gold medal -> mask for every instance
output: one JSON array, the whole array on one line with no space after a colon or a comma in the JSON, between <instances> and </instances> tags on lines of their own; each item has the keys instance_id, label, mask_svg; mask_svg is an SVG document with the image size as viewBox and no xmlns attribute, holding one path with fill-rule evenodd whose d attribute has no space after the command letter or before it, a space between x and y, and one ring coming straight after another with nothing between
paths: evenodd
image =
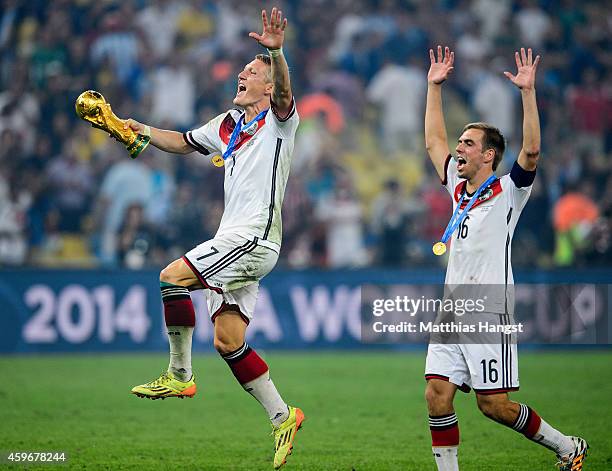
<instances>
[{"instance_id":1,"label":"gold medal","mask_svg":"<svg viewBox=\"0 0 612 471\"><path fill-rule=\"evenodd\" d=\"M438 256L439 256L443 255L446 251L447 249L446 244L440 241L440 242L435 243L432 248L434 254Z\"/></svg>"},{"instance_id":2,"label":"gold medal","mask_svg":"<svg viewBox=\"0 0 612 471\"><path fill-rule=\"evenodd\" d=\"M223 167L224 165L224 160L220 155L216 155L211 158L211 160L212 164L217 167Z\"/></svg>"}]
</instances>

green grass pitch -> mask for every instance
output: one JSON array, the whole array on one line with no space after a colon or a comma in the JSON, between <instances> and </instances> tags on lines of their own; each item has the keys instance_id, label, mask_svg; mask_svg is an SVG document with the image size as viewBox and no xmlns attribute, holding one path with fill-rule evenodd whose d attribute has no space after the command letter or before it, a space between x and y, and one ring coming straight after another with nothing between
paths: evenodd
<instances>
[{"instance_id":1,"label":"green grass pitch","mask_svg":"<svg viewBox=\"0 0 612 471\"><path fill-rule=\"evenodd\" d=\"M64 451L69 455L69 469L272 470L273 443L267 418L259 405L235 381L224 362L214 354L193 357L199 390L194 399L144 400L129 394L131 386L155 378L167 364L167 355L92 355L0 356L0 450ZM307 419L296 440L294 451L284 470L434 470L423 390L424 353L367 353L361 352L315 353L290 353L276 352L264 355L271 368L272 377L287 401L304 409ZM521 354L521 391L511 397L530 405L555 427L572 434L580 434L588 440L592 448L584 470L612 470L611 408L612 388L612 351L596 352L525 352ZM486 420L477 410L474 395L457 394L456 406L461 432L460 464L462 470L555 470L553 454L510 430Z\"/></svg>"}]
</instances>

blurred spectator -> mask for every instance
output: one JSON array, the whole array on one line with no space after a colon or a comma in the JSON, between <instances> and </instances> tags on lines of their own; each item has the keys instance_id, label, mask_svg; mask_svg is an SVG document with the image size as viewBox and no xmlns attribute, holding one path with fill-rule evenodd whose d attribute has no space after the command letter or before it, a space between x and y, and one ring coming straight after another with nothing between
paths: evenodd
<instances>
[{"instance_id":1,"label":"blurred spectator","mask_svg":"<svg viewBox=\"0 0 612 471\"><path fill-rule=\"evenodd\" d=\"M588 244L595 223L599 216L598 208L591 198L583 193L573 190L561 197L554 206L554 225L557 236L555 254L555 261L558 266L569 266L575 264L577 255L581 252L589 250Z\"/></svg>"},{"instance_id":2,"label":"blurred spectator","mask_svg":"<svg viewBox=\"0 0 612 471\"><path fill-rule=\"evenodd\" d=\"M315 90L319 90L328 95L340 104L345 118L351 120L357 120L361 119L365 100L363 87L358 78L339 69L333 64L324 68L321 72L313 81L312 88ZM301 99L300 104L304 101Z\"/></svg>"},{"instance_id":3,"label":"blurred spectator","mask_svg":"<svg viewBox=\"0 0 612 471\"><path fill-rule=\"evenodd\" d=\"M471 10L476 16L480 22L483 34L489 41L495 40L499 35L506 20L510 15L512 3L510 0L474 0L471 5Z\"/></svg>"},{"instance_id":4,"label":"blurred spectator","mask_svg":"<svg viewBox=\"0 0 612 471\"><path fill-rule=\"evenodd\" d=\"M590 154L601 155L604 151L604 145L606 134L610 131L612 120L612 91L609 84L602 84L598 76L597 69L589 68L583 71L582 80L580 84L569 89L568 98L569 109L575 134L575 140L578 152L584 151Z\"/></svg>"},{"instance_id":5,"label":"blurred spectator","mask_svg":"<svg viewBox=\"0 0 612 471\"><path fill-rule=\"evenodd\" d=\"M153 193L151 172L150 168L139 161L124 160L112 165L101 184L97 213L100 219L101 237L101 245L100 252L101 260L105 263L114 263L117 251L117 235L127 208L133 204L139 204L143 206L149 203L154 195Z\"/></svg>"},{"instance_id":6,"label":"blurred spectator","mask_svg":"<svg viewBox=\"0 0 612 471\"><path fill-rule=\"evenodd\" d=\"M409 203L401 191L399 184L396 180L388 180L385 185L385 189L373 203L371 222L372 231L378 238L379 253L377 255L377 260L381 265L392 266L402 266L405 262L405 254L410 216L410 210Z\"/></svg>"},{"instance_id":7,"label":"blurred spectator","mask_svg":"<svg viewBox=\"0 0 612 471\"><path fill-rule=\"evenodd\" d=\"M282 210L283 222L283 233L284 239L281 254L286 255L287 263L291 268L303 269L309 267L315 267L322 268L326 266L326 244L325 223L316 220L313 211L313 202L306 190L302 172L294 172L289 179Z\"/></svg>"},{"instance_id":8,"label":"blurred spectator","mask_svg":"<svg viewBox=\"0 0 612 471\"><path fill-rule=\"evenodd\" d=\"M516 243L512 253L513 261L519 261L523 266L535 261L544 266L549 266L552 258L548 252L548 247L555 247L555 231L553 226L552 217L549 213L550 203L550 195L546 190L548 178L549 178L544 168L540 168L529 199L529 204L526 205L521 214L520 224L516 228L515 237Z\"/></svg>"},{"instance_id":9,"label":"blurred spectator","mask_svg":"<svg viewBox=\"0 0 612 471\"><path fill-rule=\"evenodd\" d=\"M151 193L156 197L149 200L144 207L147 221L157 226L161 226L168 220L173 208L173 204L176 205L173 201L175 190L175 185L172 168L172 161L160 151L153 148L145 160L150 169L150 181Z\"/></svg>"},{"instance_id":10,"label":"blurred spectator","mask_svg":"<svg viewBox=\"0 0 612 471\"><path fill-rule=\"evenodd\" d=\"M211 3L205 4L199 0L191 0L181 6L180 13L177 22L178 34L187 45L192 43L196 45L202 40L209 41L214 44L217 38L211 37L214 30L214 18L210 15L215 9L215 5Z\"/></svg>"},{"instance_id":11,"label":"blurred spectator","mask_svg":"<svg viewBox=\"0 0 612 471\"><path fill-rule=\"evenodd\" d=\"M118 77L120 82L125 84L134 79L138 68L138 58L143 52L143 45L141 39L130 27L128 21L130 17L123 17L117 10L106 14L101 21L101 32L91 45L90 54L93 65L101 65L105 60L109 62L115 75Z\"/></svg>"},{"instance_id":12,"label":"blurred spectator","mask_svg":"<svg viewBox=\"0 0 612 471\"><path fill-rule=\"evenodd\" d=\"M205 216L204 203L197 196L195 192L194 185L190 182L184 182L177 188L174 208L168 216L168 231L167 236L169 245L182 255L193 247L196 242L193 236L197 234L200 239L205 240L212 236L213 234L202 231L202 221Z\"/></svg>"},{"instance_id":13,"label":"blurred spectator","mask_svg":"<svg viewBox=\"0 0 612 471\"><path fill-rule=\"evenodd\" d=\"M363 77L368 83L380 68L383 60L382 45L384 41L384 37L381 33L371 34L359 33L352 38L352 43L350 49L340 58L339 63L343 70L349 73Z\"/></svg>"},{"instance_id":14,"label":"blurred spectator","mask_svg":"<svg viewBox=\"0 0 612 471\"><path fill-rule=\"evenodd\" d=\"M53 194L53 206L58 210L60 215L59 230L67 232L79 232L81 228L81 219L86 212L88 212L93 183L92 175L88 164L79 159L75 141L69 140L64 143L61 155L55 157L51 162L47 171L49 187Z\"/></svg>"},{"instance_id":15,"label":"blurred spectator","mask_svg":"<svg viewBox=\"0 0 612 471\"><path fill-rule=\"evenodd\" d=\"M372 102L381 106L380 116L382 131L382 141L384 149L389 153L408 150L415 151L422 147L423 137L424 108L426 89L426 73L421 60L411 59L407 65L400 65L389 62L374 76L367 89L367 97Z\"/></svg>"},{"instance_id":16,"label":"blurred spectator","mask_svg":"<svg viewBox=\"0 0 612 471\"><path fill-rule=\"evenodd\" d=\"M5 49L8 45L18 24L19 16L19 0L2 0L0 11L1 14L0 19L0 51Z\"/></svg>"},{"instance_id":17,"label":"blurred spectator","mask_svg":"<svg viewBox=\"0 0 612 471\"><path fill-rule=\"evenodd\" d=\"M173 53L166 62L155 70L150 78L151 82L151 99L152 103L151 116L151 121L160 125L166 123L172 123L180 128L184 129L193 124L195 119L194 108L196 96L196 85L193 70L187 66L179 53Z\"/></svg>"},{"instance_id":18,"label":"blurred spectator","mask_svg":"<svg viewBox=\"0 0 612 471\"><path fill-rule=\"evenodd\" d=\"M365 29L365 19L362 15L363 9L363 2L357 1L353 7L341 12L335 26L335 36L329 45L329 56L335 60L339 60L349 52L355 36Z\"/></svg>"},{"instance_id":19,"label":"blurred spectator","mask_svg":"<svg viewBox=\"0 0 612 471\"><path fill-rule=\"evenodd\" d=\"M612 174L607 179L605 186L605 190L601 199L600 208L600 217L595 223L592 231L589 246L592 248L586 252L586 261L589 265L610 266L612 263Z\"/></svg>"},{"instance_id":20,"label":"blurred spectator","mask_svg":"<svg viewBox=\"0 0 612 471\"><path fill-rule=\"evenodd\" d=\"M155 0L148 6L139 13L135 23L146 39L155 59L164 59L172 55L175 43L178 27L178 20L181 15L184 6L182 2L178 2L174 0Z\"/></svg>"},{"instance_id":21,"label":"blurred spectator","mask_svg":"<svg viewBox=\"0 0 612 471\"><path fill-rule=\"evenodd\" d=\"M37 134L37 125L40 114L39 102L34 94L27 92L25 88L27 84L24 77L16 77L16 79L10 83L10 88L0 93L0 133L7 129L12 131L22 142L22 149L27 152L31 151L34 147Z\"/></svg>"},{"instance_id":22,"label":"blurred spectator","mask_svg":"<svg viewBox=\"0 0 612 471\"><path fill-rule=\"evenodd\" d=\"M426 51L428 47L430 33L420 20L418 16L417 12L402 12L396 15L397 26L395 31L391 31L385 45L388 57L394 58L401 63L406 62L410 56L422 57L426 56L419 51Z\"/></svg>"},{"instance_id":23,"label":"blurred spectator","mask_svg":"<svg viewBox=\"0 0 612 471\"><path fill-rule=\"evenodd\" d=\"M138 204L131 204L126 209L123 221L119 230L118 241L118 258L122 266L131 269L140 269L147 265L147 255L151 251L154 241L151 236L151 232L147 227L144 217L144 211L142 206Z\"/></svg>"},{"instance_id":24,"label":"blurred spectator","mask_svg":"<svg viewBox=\"0 0 612 471\"><path fill-rule=\"evenodd\" d=\"M460 34L456 48L456 58L462 58L458 62L464 70L469 71L469 65L476 64L480 65L491 51L491 41L483 33L482 27L475 18L473 19L467 30L459 32Z\"/></svg>"},{"instance_id":25,"label":"blurred spectator","mask_svg":"<svg viewBox=\"0 0 612 471\"><path fill-rule=\"evenodd\" d=\"M63 72L64 67L67 61L67 52L65 44L62 44L59 37L60 31L53 29L51 23L43 24L37 31L36 40L30 58L32 80L38 88L44 89L47 83L47 79L49 75Z\"/></svg>"},{"instance_id":26,"label":"blurred spectator","mask_svg":"<svg viewBox=\"0 0 612 471\"><path fill-rule=\"evenodd\" d=\"M516 13L516 24L518 28L521 45L522 44L528 45L533 48L540 48L551 24L551 19L548 15L539 5L537 0L523 0L519 2L522 8Z\"/></svg>"},{"instance_id":27,"label":"blurred spectator","mask_svg":"<svg viewBox=\"0 0 612 471\"><path fill-rule=\"evenodd\" d=\"M321 200L316 211L316 216L326 226L327 263L330 268L343 268L358 267L366 265L368 261L363 235L363 215L361 206L352 193L350 181L345 175L338 183L333 194Z\"/></svg>"},{"instance_id":28,"label":"blurred spectator","mask_svg":"<svg viewBox=\"0 0 612 471\"><path fill-rule=\"evenodd\" d=\"M515 135L516 110L516 105L517 95L514 87L509 87L507 78L503 75L503 71L508 69L507 62L501 57L497 57L490 62L488 67L483 70L473 90L472 98L474 109L478 114L478 121L482 121L492 123L498 127L506 139L511 143Z\"/></svg>"},{"instance_id":29,"label":"blurred spectator","mask_svg":"<svg viewBox=\"0 0 612 471\"><path fill-rule=\"evenodd\" d=\"M7 265L20 265L24 263L27 255L27 243L25 231L26 223L26 215L28 208L31 203L31 196L26 192L18 191L17 187L14 182L10 182L0 176L0 266Z\"/></svg>"},{"instance_id":30,"label":"blurred spectator","mask_svg":"<svg viewBox=\"0 0 612 471\"><path fill-rule=\"evenodd\" d=\"M337 175L338 169L333 165L331 156L324 151L320 159L316 162L312 171L308 182L306 185L306 189L311 199L315 205L318 205L320 201L327 199L334 191L334 189L337 185Z\"/></svg>"}]
</instances>

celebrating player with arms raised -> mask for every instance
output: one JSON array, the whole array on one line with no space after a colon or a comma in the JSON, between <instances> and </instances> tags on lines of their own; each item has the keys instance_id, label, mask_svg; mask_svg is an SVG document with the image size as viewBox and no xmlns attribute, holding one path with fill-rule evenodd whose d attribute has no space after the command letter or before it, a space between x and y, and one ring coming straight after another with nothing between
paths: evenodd
<instances>
[{"instance_id":1,"label":"celebrating player with arms raised","mask_svg":"<svg viewBox=\"0 0 612 471\"><path fill-rule=\"evenodd\" d=\"M292 450L294 437L305 417L300 409L286 405L270 378L267 364L245 341L245 332L256 304L259 282L276 265L281 243L281 208L290 167L295 135L299 121L290 85L289 72L282 50L287 21L280 10L272 8L269 23L266 12L262 11L263 33L249 35L269 50L269 56L259 54L238 74L238 88L233 103L245 111L229 110L201 127L183 134L177 132L152 128L132 120L126 124L139 133L150 135L152 144L162 150L177 154L186 154L197 151L205 155L216 156L215 166L225 165L225 207L220 226L214 238L197 246L180 259L169 264L160 274L160 286L170 347L170 363L167 371L153 381L134 387L132 393L145 398L194 397L196 387L191 367L191 346L196 317L189 291L205 288L210 316L214 326L214 346L225 360L241 385L262 404L271 420L275 436L274 468L281 467Z\"/></svg>"},{"instance_id":2,"label":"celebrating player with arms raised","mask_svg":"<svg viewBox=\"0 0 612 471\"><path fill-rule=\"evenodd\" d=\"M520 89L523 103L523 144L519 156L510 173L498 178L493 174L502 158L505 147L504 138L498 129L486 123L472 123L465 126L455 149L456 157L450 155L442 108L441 87L453 69L454 53L438 46L437 59L430 49L431 66L428 75L428 87L425 126L426 148L438 174L453 200L454 214L441 242L434 245L434 252L439 255L445 252L447 239L457 230L451 245L445 285L498 285L507 293L513 282L510 260L511 241L519 216L529 197L536 172L540 151L540 130L535 91L535 78L539 56L533 60L531 48L515 54L517 74L505 73L509 80ZM510 400L507 392L519 389L516 342L510 342L510 337L502 334L500 343L430 343L426 363L426 395L434 456L439 470L458 470L457 450L459 443L459 428L453 405L456 389L475 390L478 406L486 416L523 434L528 438L554 451L558 456L560 470L580 470L588 448L584 439L564 435L549 425L527 406ZM508 319L513 308L506 299L488 314L499 317L501 323Z\"/></svg>"}]
</instances>

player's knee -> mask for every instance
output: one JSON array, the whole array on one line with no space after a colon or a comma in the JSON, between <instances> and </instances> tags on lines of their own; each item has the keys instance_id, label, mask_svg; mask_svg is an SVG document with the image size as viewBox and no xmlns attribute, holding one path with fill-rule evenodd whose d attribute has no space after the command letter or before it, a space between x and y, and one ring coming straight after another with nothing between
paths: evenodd
<instances>
[{"instance_id":1,"label":"player's knee","mask_svg":"<svg viewBox=\"0 0 612 471\"><path fill-rule=\"evenodd\" d=\"M171 263L161 270L159 280L160 278L160 282L175 284L179 284L179 279L176 266L176 261Z\"/></svg>"},{"instance_id":2,"label":"player's knee","mask_svg":"<svg viewBox=\"0 0 612 471\"><path fill-rule=\"evenodd\" d=\"M452 410L452 394L449 393L435 381L428 381L425 391L425 399L428 405L429 410L431 414L436 415L445 413L449 410Z\"/></svg>"},{"instance_id":3,"label":"player's knee","mask_svg":"<svg viewBox=\"0 0 612 471\"><path fill-rule=\"evenodd\" d=\"M242 341L223 336L216 335L214 339L214 347L219 354L224 355L235 351L239 349L242 345Z\"/></svg>"},{"instance_id":4,"label":"player's knee","mask_svg":"<svg viewBox=\"0 0 612 471\"><path fill-rule=\"evenodd\" d=\"M161 270L159 280L160 278L160 282L171 283L173 281L175 277L173 275L170 265L168 265L168 266Z\"/></svg>"}]
</instances>

